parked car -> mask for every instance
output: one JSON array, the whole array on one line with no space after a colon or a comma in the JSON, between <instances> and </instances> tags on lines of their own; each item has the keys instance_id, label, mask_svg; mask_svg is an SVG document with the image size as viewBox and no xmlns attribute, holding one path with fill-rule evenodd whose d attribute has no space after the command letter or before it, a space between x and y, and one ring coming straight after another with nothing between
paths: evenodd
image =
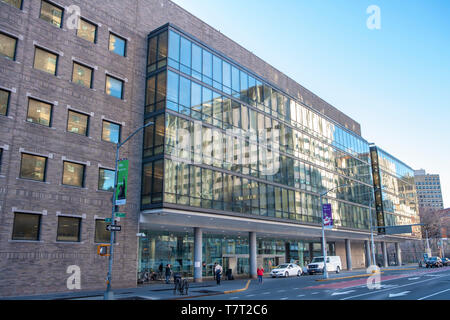
<instances>
[{"instance_id":1,"label":"parked car","mask_svg":"<svg viewBox=\"0 0 450 320\"><path fill-rule=\"evenodd\" d=\"M443 267L443 265L442 260L438 257L430 257L426 262L426 267L428 268L439 267Z\"/></svg>"},{"instance_id":2,"label":"parked car","mask_svg":"<svg viewBox=\"0 0 450 320\"><path fill-rule=\"evenodd\" d=\"M442 262L443 266L450 266L450 259L448 258L444 258L446 257L442 258Z\"/></svg>"},{"instance_id":3,"label":"parked car","mask_svg":"<svg viewBox=\"0 0 450 320\"><path fill-rule=\"evenodd\" d=\"M273 269L272 270L270 274L272 278L279 277L286 277L286 278L290 276L301 276L302 274L302 268L299 266L295 264L291 263L286 263L288 264L282 264Z\"/></svg>"},{"instance_id":4,"label":"parked car","mask_svg":"<svg viewBox=\"0 0 450 320\"><path fill-rule=\"evenodd\" d=\"M322 257L315 257L309 265L308 263L308 273L310 274L319 273L323 273L324 271L324 258ZM339 256L328 256L327 259L327 272L334 272L339 273L342 269L342 264L341 260Z\"/></svg>"}]
</instances>

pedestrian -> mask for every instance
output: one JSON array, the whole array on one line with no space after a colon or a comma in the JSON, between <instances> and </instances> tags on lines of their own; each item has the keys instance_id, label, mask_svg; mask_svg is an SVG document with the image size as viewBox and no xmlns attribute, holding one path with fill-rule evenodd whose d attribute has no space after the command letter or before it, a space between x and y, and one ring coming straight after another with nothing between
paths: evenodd
<instances>
[{"instance_id":1,"label":"pedestrian","mask_svg":"<svg viewBox=\"0 0 450 320\"><path fill-rule=\"evenodd\" d=\"M216 280L216 268L218 264L217 262L214 263L213 272L214 280Z\"/></svg>"},{"instance_id":2,"label":"pedestrian","mask_svg":"<svg viewBox=\"0 0 450 320\"><path fill-rule=\"evenodd\" d=\"M159 279L162 279L163 269L163 263L161 262L158 269L158 275Z\"/></svg>"},{"instance_id":3,"label":"pedestrian","mask_svg":"<svg viewBox=\"0 0 450 320\"><path fill-rule=\"evenodd\" d=\"M220 285L221 275L223 271L223 269L221 265L217 263L216 262L215 271L214 269L217 283L217 285Z\"/></svg>"},{"instance_id":4,"label":"pedestrian","mask_svg":"<svg viewBox=\"0 0 450 320\"><path fill-rule=\"evenodd\" d=\"M166 284L169 284L170 282L170 278L172 273L171 266L172 265L168 264L166 266L165 272Z\"/></svg>"},{"instance_id":5,"label":"pedestrian","mask_svg":"<svg viewBox=\"0 0 450 320\"><path fill-rule=\"evenodd\" d=\"M264 270L262 266L260 266L257 270L258 281L261 285L263 281Z\"/></svg>"}]
</instances>

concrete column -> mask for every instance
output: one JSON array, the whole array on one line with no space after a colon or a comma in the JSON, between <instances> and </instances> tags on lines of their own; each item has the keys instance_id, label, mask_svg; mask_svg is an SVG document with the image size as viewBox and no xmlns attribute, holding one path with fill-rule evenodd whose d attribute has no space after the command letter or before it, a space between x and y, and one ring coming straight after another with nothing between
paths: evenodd
<instances>
[{"instance_id":1,"label":"concrete column","mask_svg":"<svg viewBox=\"0 0 450 320\"><path fill-rule=\"evenodd\" d=\"M366 267L369 267L370 265L370 242L367 240L365 240L365 253Z\"/></svg>"},{"instance_id":2,"label":"concrete column","mask_svg":"<svg viewBox=\"0 0 450 320\"><path fill-rule=\"evenodd\" d=\"M395 244L396 255L397 261L397 265L400 266L402 265L402 260L400 244L398 242L396 243Z\"/></svg>"},{"instance_id":3,"label":"concrete column","mask_svg":"<svg viewBox=\"0 0 450 320\"><path fill-rule=\"evenodd\" d=\"M382 244L383 263L384 268L385 267L388 267L388 262L387 247L386 242L383 241Z\"/></svg>"},{"instance_id":4,"label":"concrete column","mask_svg":"<svg viewBox=\"0 0 450 320\"><path fill-rule=\"evenodd\" d=\"M202 282L202 242L203 244L202 237L202 229L197 227L195 228L194 229L194 282Z\"/></svg>"},{"instance_id":5,"label":"concrete column","mask_svg":"<svg viewBox=\"0 0 450 320\"><path fill-rule=\"evenodd\" d=\"M349 239L347 239L345 240L346 252L347 270L352 270L352 264L351 247L351 243Z\"/></svg>"},{"instance_id":6,"label":"concrete column","mask_svg":"<svg viewBox=\"0 0 450 320\"><path fill-rule=\"evenodd\" d=\"M257 246L256 233L254 232L250 232L249 235L249 256L250 272L250 276L253 280L257 278Z\"/></svg>"}]
</instances>

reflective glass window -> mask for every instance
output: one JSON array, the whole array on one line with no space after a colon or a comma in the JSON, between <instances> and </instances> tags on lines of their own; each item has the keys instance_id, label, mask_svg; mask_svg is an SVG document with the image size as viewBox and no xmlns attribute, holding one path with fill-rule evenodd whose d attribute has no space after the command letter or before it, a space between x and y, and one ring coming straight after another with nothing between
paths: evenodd
<instances>
[{"instance_id":1,"label":"reflective glass window","mask_svg":"<svg viewBox=\"0 0 450 320\"><path fill-rule=\"evenodd\" d=\"M44 20L48 22L53 25L57 26L58 28L62 28L62 23L63 9L60 8L46 1L41 1L41 4L40 19Z\"/></svg>"},{"instance_id":2,"label":"reflective glass window","mask_svg":"<svg viewBox=\"0 0 450 320\"><path fill-rule=\"evenodd\" d=\"M181 45L180 52L180 61L181 65L180 70L186 74L190 74L191 62L191 42L186 39L182 37L181 36L180 47Z\"/></svg>"},{"instance_id":3,"label":"reflective glass window","mask_svg":"<svg viewBox=\"0 0 450 320\"><path fill-rule=\"evenodd\" d=\"M180 112L185 114L189 114L189 109L191 105L191 81L183 77L180 77L180 88L179 99L179 103L181 106L180 108Z\"/></svg>"},{"instance_id":4,"label":"reflective glass window","mask_svg":"<svg viewBox=\"0 0 450 320\"><path fill-rule=\"evenodd\" d=\"M119 143L120 141L121 129L121 125L117 124L107 121L103 120L102 133L102 140L105 141L115 143Z\"/></svg>"},{"instance_id":5,"label":"reflective glass window","mask_svg":"<svg viewBox=\"0 0 450 320\"><path fill-rule=\"evenodd\" d=\"M240 91L240 74L239 69L238 69L233 66L232 66L231 70L232 78L232 90L237 93L241 92Z\"/></svg>"},{"instance_id":6,"label":"reflective glass window","mask_svg":"<svg viewBox=\"0 0 450 320\"><path fill-rule=\"evenodd\" d=\"M67 131L73 133L86 136L88 135L88 128L89 116L77 112L71 111L69 110L68 114Z\"/></svg>"},{"instance_id":7,"label":"reflective glass window","mask_svg":"<svg viewBox=\"0 0 450 320\"><path fill-rule=\"evenodd\" d=\"M231 94L231 65L224 61L223 60L222 67L223 79L222 84L223 82L224 88L223 89L225 93Z\"/></svg>"},{"instance_id":8,"label":"reflective glass window","mask_svg":"<svg viewBox=\"0 0 450 320\"><path fill-rule=\"evenodd\" d=\"M109 42L109 51L113 52L118 55L124 57L126 56L127 43L126 39L125 39L114 34L110 33Z\"/></svg>"},{"instance_id":9,"label":"reflective glass window","mask_svg":"<svg viewBox=\"0 0 450 320\"><path fill-rule=\"evenodd\" d=\"M213 56L213 79L214 81L213 86L218 89L221 90L222 90L222 84L221 86L223 76L222 75L222 60L219 58L215 56Z\"/></svg>"},{"instance_id":10,"label":"reflective glass window","mask_svg":"<svg viewBox=\"0 0 450 320\"><path fill-rule=\"evenodd\" d=\"M102 168L99 168L98 191L99 190L106 191L110 191L111 193L114 189L115 177L115 171Z\"/></svg>"},{"instance_id":11,"label":"reflective glass window","mask_svg":"<svg viewBox=\"0 0 450 320\"><path fill-rule=\"evenodd\" d=\"M178 89L179 81L179 75L175 73L174 72L168 71L167 92L167 100L172 101L170 102L178 103L178 99L179 87ZM177 109L174 110L177 111Z\"/></svg>"},{"instance_id":12,"label":"reflective glass window","mask_svg":"<svg viewBox=\"0 0 450 320\"><path fill-rule=\"evenodd\" d=\"M7 115L8 111L9 102L10 98L10 92L2 89L0 89L0 115L5 116Z\"/></svg>"},{"instance_id":13,"label":"reflective glass window","mask_svg":"<svg viewBox=\"0 0 450 320\"><path fill-rule=\"evenodd\" d=\"M80 242L81 220L81 218L71 217L67 217L59 216L58 218L57 237L56 241L71 242Z\"/></svg>"},{"instance_id":14,"label":"reflective glass window","mask_svg":"<svg viewBox=\"0 0 450 320\"><path fill-rule=\"evenodd\" d=\"M36 47L35 49L34 66L35 69L43 71L51 74L56 75L56 71L58 58L58 55Z\"/></svg>"},{"instance_id":15,"label":"reflective glass window","mask_svg":"<svg viewBox=\"0 0 450 320\"><path fill-rule=\"evenodd\" d=\"M22 0L1 0L1 1L17 8L20 9L22 8Z\"/></svg>"},{"instance_id":16,"label":"reflective glass window","mask_svg":"<svg viewBox=\"0 0 450 320\"><path fill-rule=\"evenodd\" d=\"M97 33L97 26L81 18L79 22L79 29L77 29L77 36L90 42L95 43L96 43Z\"/></svg>"},{"instance_id":17,"label":"reflective glass window","mask_svg":"<svg viewBox=\"0 0 450 320\"><path fill-rule=\"evenodd\" d=\"M201 76L202 70L202 49L198 46L194 44L192 44L192 67L193 71L192 76L200 80L202 80Z\"/></svg>"},{"instance_id":18,"label":"reflective glass window","mask_svg":"<svg viewBox=\"0 0 450 320\"><path fill-rule=\"evenodd\" d=\"M45 180L45 174L47 158L28 154L22 154L20 174L20 178L27 179L44 182Z\"/></svg>"},{"instance_id":19,"label":"reflective glass window","mask_svg":"<svg viewBox=\"0 0 450 320\"><path fill-rule=\"evenodd\" d=\"M180 36L176 33L172 31L170 31L169 36L169 58L173 59L174 61L179 62L180 60Z\"/></svg>"},{"instance_id":20,"label":"reflective glass window","mask_svg":"<svg viewBox=\"0 0 450 320\"><path fill-rule=\"evenodd\" d=\"M208 83L206 84L212 85L212 60L212 54L205 50L203 50L203 82Z\"/></svg>"},{"instance_id":21,"label":"reflective glass window","mask_svg":"<svg viewBox=\"0 0 450 320\"><path fill-rule=\"evenodd\" d=\"M93 69L89 67L87 67L78 63L74 62L73 67L73 69L72 82L88 88L92 88L92 81Z\"/></svg>"},{"instance_id":22,"label":"reflective glass window","mask_svg":"<svg viewBox=\"0 0 450 320\"><path fill-rule=\"evenodd\" d=\"M32 99L29 99L29 102L27 116L27 121L33 123L43 125L49 127L51 126L51 122L52 106L51 104L46 103Z\"/></svg>"},{"instance_id":23,"label":"reflective glass window","mask_svg":"<svg viewBox=\"0 0 450 320\"><path fill-rule=\"evenodd\" d=\"M12 240L40 241L40 235L41 215L37 214L19 213L15 212L14 215L14 219L12 236Z\"/></svg>"},{"instance_id":24,"label":"reflective glass window","mask_svg":"<svg viewBox=\"0 0 450 320\"><path fill-rule=\"evenodd\" d=\"M84 179L85 165L65 161L63 167L63 185L75 186L78 187L84 187Z\"/></svg>"},{"instance_id":25,"label":"reflective glass window","mask_svg":"<svg viewBox=\"0 0 450 320\"><path fill-rule=\"evenodd\" d=\"M16 51L17 43L17 39L15 38L2 33L0 33L0 56L6 57L7 58L11 60L15 60Z\"/></svg>"},{"instance_id":26,"label":"reflective glass window","mask_svg":"<svg viewBox=\"0 0 450 320\"><path fill-rule=\"evenodd\" d=\"M106 226L111 223L108 223L104 220L95 220L95 243L110 243L111 239L111 232L106 229Z\"/></svg>"},{"instance_id":27,"label":"reflective glass window","mask_svg":"<svg viewBox=\"0 0 450 320\"><path fill-rule=\"evenodd\" d=\"M106 78L106 94L119 99L123 99L123 89L124 83L123 81L113 77L107 75Z\"/></svg>"}]
</instances>

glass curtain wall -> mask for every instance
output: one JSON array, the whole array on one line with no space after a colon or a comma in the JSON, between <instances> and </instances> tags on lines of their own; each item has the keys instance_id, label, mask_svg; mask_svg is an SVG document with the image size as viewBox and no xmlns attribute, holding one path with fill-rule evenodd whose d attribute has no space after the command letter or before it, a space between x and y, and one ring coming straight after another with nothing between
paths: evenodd
<instances>
[{"instance_id":1,"label":"glass curtain wall","mask_svg":"<svg viewBox=\"0 0 450 320\"><path fill-rule=\"evenodd\" d=\"M320 224L319 193L343 184L351 185L328 194L327 202L332 204L336 225L361 229L369 228L369 212L368 208L372 182L368 143L364 140L327 119L205 47L172 30L161 30L149 37L149 49L146 106L146 121L156 121L157 125L147 128L144 147L144 171L142 209L150 208L158 202L229 211L252 215L265 216ZM158 193L156 200L151 197L155 183L154 169L156 158L165 155L163 187L157 180L157 188L164 190L163 200Z\"/></svg>"}]
</instances>

